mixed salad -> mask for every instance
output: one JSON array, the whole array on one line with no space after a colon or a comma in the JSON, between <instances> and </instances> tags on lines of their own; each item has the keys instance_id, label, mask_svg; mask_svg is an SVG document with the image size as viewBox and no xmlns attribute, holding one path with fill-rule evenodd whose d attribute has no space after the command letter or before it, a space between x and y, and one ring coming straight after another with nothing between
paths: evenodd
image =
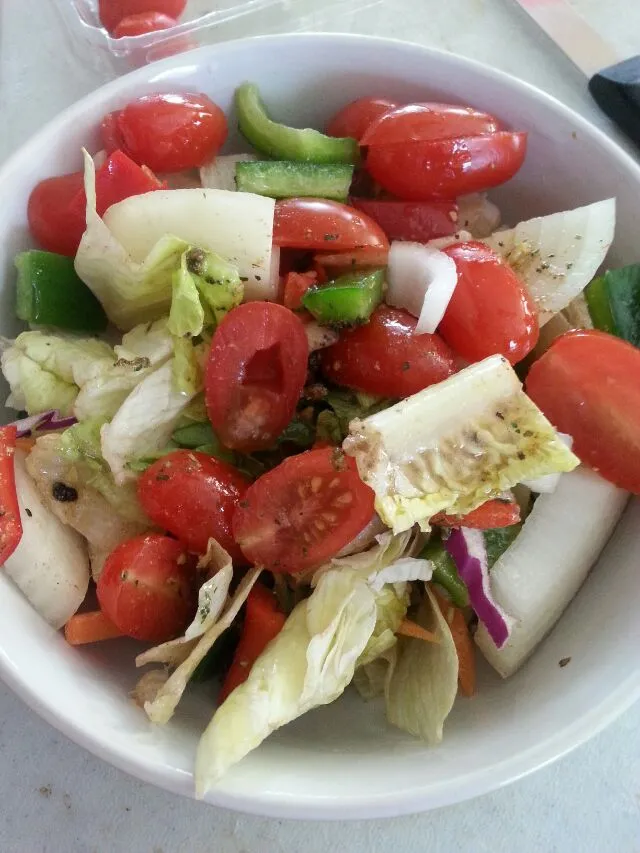
<instances>
[{"instance_id":1,"label":"mixed salad","mask_svg":"<svg viewBox=\"0 0 640 853\"><path fill-rule=\"evenodd\" d=\"M596 276L615 233L614 199L501 227L499 211L484 193L515 175L525 159L527 134L505 129L497 118L469 107L363 98L344 107L323 132L286 126L270 117L255 85L245 82L235 93L235 119L251 153L220 154L228 129L224 112L204 94L146 94L103 118L101 152L84 155L84 171L43 180L31 191L27 217L36 248L17 255L16 313L30 328L2 345L1 365L18 421L0 429L0 558L6 571L41 614L75 646L129 635L147 644L135 664L147 666L133 696L153 723L167 724L190 684L209 681L213 716L197 748L196 787L201 795L274 730L317 706L334 701L352 681L365 699L383 695L389 722L435 745L458 694L474 694L477 649L503 677L514 673L548 632L578 589L615 525L629 492L640 494L640 264Z\"/></svg>"}]
</instances>

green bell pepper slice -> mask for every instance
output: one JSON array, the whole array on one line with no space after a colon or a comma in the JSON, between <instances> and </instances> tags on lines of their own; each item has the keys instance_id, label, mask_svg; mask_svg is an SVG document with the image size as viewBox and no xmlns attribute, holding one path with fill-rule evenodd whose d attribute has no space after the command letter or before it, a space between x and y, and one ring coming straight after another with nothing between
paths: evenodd
<instances>
[{"instance_id":1,"label":"green bell pepper slice","mask_svg":"<svg viewBox=\"0 0 640 853\"><path fill-rule=\"evenodd\" d=\"M456 565L444 546L439 536L434 533L420 554L420 558L430 560L434 566L432 580L446 590L455 606L463 608L469 605L469 599L467 587L460 577Z\"/></svg>"},{"instance_id":2,"label":"green bell pepper slice","mask_svg":"<svg viewBox=\"0 0 640 853\"><path fill-rule=\"evenodd\" d=\"M275 198L313 197L346 202L353 175L353 166L342 164L323 164L289 161L255 161L253 162L238 162L236 166L236 186L239 191L248 192Z\"/></svg>"},{"instance_id":3,"label":"green bell pepper slice","mask_svg":"<svg viewBox=\"0 0 640 853\"><path fill-rule=\"evenodd\" d=\"M585 298L594 327L619 337L640 348L640 264L633 264L620 269L608 271L602 276L593 280L585 290Z\"/></svg>"},{"instance_id":4,"label":"green bell pepper slice","mask_svg":"<svg viewBox=\"0 0 640 853\"><path fill-rule=\"evenodd\" d=\"M321 324L339 328L366 323L375 309L382 300L385 277L385 268L380 268L361 273L348 273L326 284L308 289L302 301L303 307L311 313Z\"/></svg>"},{"instance_id":5,"label":"green bell pepper slice","mask_svg":"<svg viewBox=\"0 0 640 853\"><path fill-rule=\"evenodd\" d=\"M487 555L487 565L490 570L496 562L511 545L522 530L522 523L518 523L513 525L501 528L496 528L483 531L484 542Z\"/></svg>"},{"instance_id":6,"label":"green bell pepper slice","mask_svg":"<svg viewBox=\"0 0 640 853\"><path fill-rule=\"evenodd\" d=\"M18 271L16 290L16 316L27 323L56 327L73 332L99 333L104 331L108 324L108 319L99 301L75 272L73 259L62 255L38 250L20 252L15 258L15 265Z\"/></svg>"},{"instance_id":7,"label":"green bell pepper slice","mask_svg":"<svg viewBox=\"0 0 640 853\"><path fill-rule=\"evenodd\" d=\"M360 158L358 141L351 138L336 138L325 135L313 129L297 129L275 122L269 118L256 85L246 82L236 89L235 102L239 128L244 137L261 153L276 160L289 160L316 163L336 163L357 164Z\"/></svg>"}]
</instances>

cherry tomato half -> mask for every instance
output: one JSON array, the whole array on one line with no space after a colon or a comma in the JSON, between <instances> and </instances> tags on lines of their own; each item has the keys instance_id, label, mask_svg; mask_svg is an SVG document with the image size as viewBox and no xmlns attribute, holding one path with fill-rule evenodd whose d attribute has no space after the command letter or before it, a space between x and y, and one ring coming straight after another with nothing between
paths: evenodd
<instances>
[{"instance_id":1,"label":"cherry tomato half","mask_svg":"<svg viewBox=\"0 0 640 853\"><path fill-rule=\"evenodd\" d=\"M124 142L120 133L118 125L118 118L120 111L114 111L104 116L100 126L100 132L103 149L109 154L115 150L124 148Z\"/></svg>"},{"instance_id":2,"label":"cherry tomato half","mask_svg":"<svg viewBox=\"0 0 640 853\"><path fill-rule=\"evenodd\" d=\"M97 595L101 610L123 634L144 641L158 643L171 639L182 632L194 615L196 605L195 586L195 559L188 556L180 543L168 537L153 533L136 537L120 544L107 558L97 584Z\"/></svg>"},{"instance_id":3,"label":"cherry tomato half","mask_svg":"<svg viewBox=\"0 0 640 853\"><path fill-rule=\"evenodd\" d=\"M361 139L362 146L373 146L420 141L430 141L494 133L500 129L497 119L490 115L477 111L472 108L436 103L416 103L400 107L382 114L367 128Z\"/></svg>"},{"instance_id":4,"label":"cherry tomato half","mask_svg":"<svg viewBox=\"0 0 640 853\"><path fill-rule=\"evenodd\" d=\"M86 200L82 172L47 179L36 185L29 198L27 212L30 230L37 242L46 250L69 256L75 255L86 226ZM112 152L96 173L96 208L100 217L110 205L129 197L165 187L150 171L140 167L121 151L117 150Z\"/></svg>"},{"instance_id":5,"label":"cherry tomato half","mask_svg":"<svg viewBox=\"0 0 640 853\"><path fill-rule=\"evenodd\" d=\"M369 323L352 330L344 332L337 343L320 352L321 365L324 375L335 383L366 392L394 398L404 398L445 379L457 371L460 366L456 356L438 334L413 334L417 321L406 311L383 305L374 312Z\"/></svg>"},{"instance_id":6,"label":"cherry tomato half","mask_svg":"<svg viewBox=\"0 0 640 853\"><path fill-rule=\"evenodd\" d=\"M282 305L265 302L249 302L238 307L224 317L214 334L205 373L205 395L208 415L218 436L227 447L244 451L253 451L270 447L292 419L307 376L308 344L304 326L298 317Z\"/></svg>"},{"instance_id":7,"label":"cherry tomato half","mask_svg":"<svg viewBox=\"0 0 640 853\"><path fill-rule=\"evenodd\" d=\"M99 18L103 25L109 32L113 32L117 26L124 18L145 13L161 13L177 20L186 7L186 0L99 0Z\"/></svg>"},{"instance_id":8,"label":"cherry tomato half","mask_svg":"<svg viewBox=\"0 0 640 853\"><path fill-rule=\"evenodd\" d=\"M384 189L401 199L420 201L442 198L453 198L470 193L483 191L503 183L515 175L525 159L527 133L498 132L484 135L369 147L366 159L366 170Z\"/></svg>"},{"instance_id":9,"label":"cherry tomato half","mask_svg":"<svg viewBox=\"0 0 640 853\"><path fill-rule=\"evenodd\" d=\"M557 429L574 437L573 450L581 460L611 482L635 494L640 494L640 350L626 342L603 332L590 330L570 332L558 338L531 368L526 380L526 391Z\"/></svg>"},{"instance_id":10,"label":"cherry tomato half","mask_svg":"<svg viewBox=\"0 0 640 853\"><path fill-rule=\"evenodd\" d=\"M37 184L30 194L27 207L27 214L30 231L37 242L42 248L48 251L72 257L76 252L85 229L86 217L86 202L84 192L83 174L79 172L46 179Z\"/></svg>"},{"instance_id":11,"label":"cherry tomato half","mask_svg":"<svg viewBox=\"0 0 640 853\"><path fill-rule=\"evenodd\" d=\"M457 284L438 331L447 343L461 356L471 362L479 361L488 356L499 353L515 364L524 358L536 344L539 333L536 307L525 286L509 265L484 244L478 241L450 245L442 250L454 260L458 274Z\"/></svg>"},{"instance_id":12,"label":"cherry tomato half","mask_svg":"<svg viewBox=\"0 0 640 853\"><path fill-rule=\"evenodd\" d=\"M127 16L119 21L113 32L114 38L119 38L137 36L152 32L165 30L177 25L178 21L174 18L160 12L145 12Z\"/></svg>"},{"instance_id":13,"label":"cherry tomato half","mask_svg":"<svg viewBox=\"0 0 640 853\"><path fill-rule=\"evenodd\" d=\"M356 100L346 105L332 118L327 127L327 134L336 137L352 137L359 141L372 122L389 111L397 109L397 103L384 98L364 97Z\"/></svg>"},{"instance_id":14,"label":"cherry tomato half","mask_svg":"<svg viewBox=\"0 0 640 853\"><path fill-rule=\"evenodd\" d=\"M281 247L337 252L354 249L388 249L388 241L380 226L366 215L343 203L313 198L295 198L277 202L275 208L273 238L274 244Z\"/></svg>"},{"instance_id":15,"label":"cherry tomato half","mask_svg":"<svg viewBox=\"0 0 640 853\"><path fill-rule=\"evenodd\" d=\"M385 200L351 198L351 204L377 222L384 231L389 240L399 240L415 242L426 242L433 239L454 234L457 228L457 204L453 201L408 202Z\"/></svg>"},{"instance_id":16,"label":"cherry tomato half","mask_svg":"<svg viewBox=\"0 0 640 853\"><path fill-rule=\"evenodd\" d=\"M163 94L142 96L129 104L116 115L117 127L126 151L137 163L146 165L156 172L175 172L198 167L214 157L227 137L227 122L224 114L218 106L203 94L182 94Z\"/></svg>"},{"instance_id":17,"label":"cherry tomato half","mask_svg":"<svg viewBox=\"0 0 640 853\"><path fill-rule=\"evenodd\" d=\"M187 450L177 450L156 461L140 476L137 486L140 503L153 523L176 536L189 550L198 554L205 554L209 538L215 538L221 546L228 551L234 560L240 560L242 556L233 538L231 530L231 520L233 512L249 484L235 468L204 453Z\"/></svg>"},{"instance_id":18,"label":"cherry tomato half","mask_svg":"<svg viewBox=\"0 0 640 853\"><path fill-rule=\"evenodd\" d=\"M257 480L249 489L233 517L233 534L248 560L276 572L296 572L318 565L334 556L368 524L374 512L374 492L359 479L354 460L347 458L341 450L325 448L306 452L289 458Z\"/></svg>"}]
</instances>

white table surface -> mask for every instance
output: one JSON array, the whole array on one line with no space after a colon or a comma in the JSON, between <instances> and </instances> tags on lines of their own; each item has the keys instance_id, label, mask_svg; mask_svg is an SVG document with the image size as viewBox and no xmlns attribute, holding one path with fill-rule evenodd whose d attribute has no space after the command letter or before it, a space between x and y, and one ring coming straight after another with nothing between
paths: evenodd
<instances>
[{"instance_id":1,"label":"white table surface","mask_svg":"<svg viewBox=\"0 0 640 853\"><path fill-rule=\"evenodd\" d=\"M235 814L176 797L131 778L93 757L48 726L0 684L0 853L215 853L343 853L379 853L383 851L445 853L640 853L640 705L636 705L606 731L563 760L503 790L468 803L423 815L386 821L338 823L285 822ZM333 28L389 35L441 47L491 63L545 89L607 129L611 127L590 101L584 80L508 0L390 0L374 13L334 21ZM0 161L57 112L101 83L101 73L79 65L62 39L61 24L47 0L3 0L2 7L0 61ZM624 56L640 53L640 3L623 0L574 0L574 4Z\"/></svg>"}]
</instances>

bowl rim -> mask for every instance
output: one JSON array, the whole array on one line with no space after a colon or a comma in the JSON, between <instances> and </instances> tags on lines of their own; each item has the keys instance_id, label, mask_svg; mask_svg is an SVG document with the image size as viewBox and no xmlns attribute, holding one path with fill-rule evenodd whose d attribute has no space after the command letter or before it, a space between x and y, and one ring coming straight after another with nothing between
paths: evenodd
<instances>
[{"instance_id":1,"label":"bowl rim","mask_svg":"<svg viewBox=\"0 0 640 853\"><path fill-rule=\"evenodd\" d=\"M601 702L543 741L500 762L489 764L460 780L452 780L435 791L430 787L417 785L412 792L356 795L339 802L303 796L285 799L271 795L230 793L221 788L213 789L203 802L237 811L276 818L343 820L389 817L412 814L465 801L505 786L562 757L601 731L640 699L640 667L633 671ZM41 139L56 133L86 111L98 94L106 98L138 83L145 82L184 65L204 63L209 55L233 52L245 44L285 45L293 40L309 43L311 49L340 43L348 45L356 43L399 50L406 54L435 59L467 73L477 72L509 87L526 98L535 99L571 121L577 129L591 136L609 159L634 172L640 185L640 165L600 128L552 95L506 72L479 61L440 49L405 40L360 34L316 32L251 36L202 47L161 60L121 76L99 87L66 108L34 134L10 156L0 168L0 186L12 176L41 144ZM193 798L193 788L191 775L159 763L154 764L117 749L98 733L67 720L51 701L47 701L11 666L0 648L0 678L37 714L80 746L128 774L176 794Z\"/></svg>"}]
</instances>

